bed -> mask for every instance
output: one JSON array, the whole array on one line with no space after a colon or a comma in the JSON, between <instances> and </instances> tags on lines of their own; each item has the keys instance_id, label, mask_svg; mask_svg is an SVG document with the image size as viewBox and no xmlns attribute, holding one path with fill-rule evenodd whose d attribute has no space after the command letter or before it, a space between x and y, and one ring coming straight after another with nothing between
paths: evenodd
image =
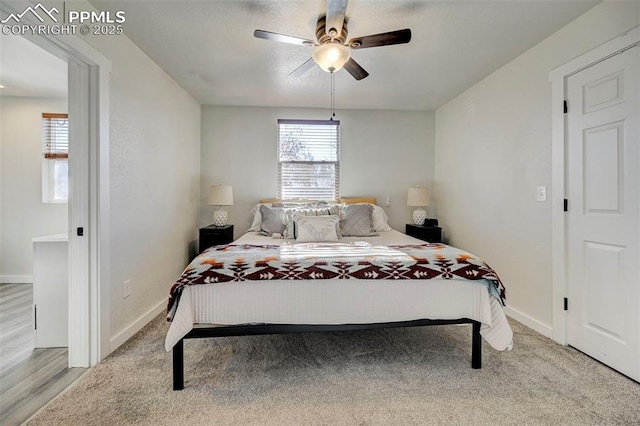
<instances>
[{"instance_id":1,"label":"bed","mask_svg":"<svg viewBox=\"0 0 640 426\"><path fill-rule=\"evenodd\" d=\"M192 261L171 289L167 318L171 323L165 342L165 349L173 352L173 389L179 390L184 388L183 339L229 336L454 324L472 324L472 368L481 368L481 336L496 350L511 349L513 335L503 311L505 290L497 275L486 263L465 251L443 244L427 243L393 230L378 215L376 227L373 215L369 235L343 236L325 241L322 234L306 235L303 226L322 222L331 233L350 228L342 212L342 219L313 218L289 220L283 231L287 239L276 232L256 232L253 224L251 230L231 244L209 248ZM297 234L286 235L294 221L298 225ZM372 205L371 210L380 213L380 208Z\"/></svg>"}]
</instances>

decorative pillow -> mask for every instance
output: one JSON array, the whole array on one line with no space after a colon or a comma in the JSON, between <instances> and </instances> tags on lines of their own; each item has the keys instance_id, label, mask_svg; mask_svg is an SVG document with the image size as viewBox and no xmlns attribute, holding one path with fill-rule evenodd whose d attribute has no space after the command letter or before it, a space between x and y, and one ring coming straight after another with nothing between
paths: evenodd
<instances>
[{"instance_id":1,"label":"decorative pillow","mask_svg":"<svg viewBox=\"0 0 640 426\"><path fill-rule=\"evenodd\" d=\"M376 232L382 232L391 231L392 229L388 224L388 217L386 213L382 207L373 204L373 211L372 215L373 225L373 230Z\"/></svg>"},{"instance_id":2,"label":"decorative pillow","mask_svg":"<svg viewBox=\"0 0 640 426\"><path fill-rule=\"evenodd\" d=\"M327 215L323 216L300 216L295 220L297 232L296 241L303 242L315 242L338 241L338 235L336 230L340 220L337 215Z\"/></svg>"},{"instance_id":3,"label":"decorative pillow","mask_svg":"<svg viewBox=\"0 0 640 426\"><path fill-rule=\"evenodd\" d=\"M261 206L273 207L290 208L311 208L315 206L315 204L305 203L283 203L279 200L274 200L274 202L266 202L270 200L261 200L261 202L253 207L250 214L253 214L253 218L252 223L250 227L246 232L260 232L262 223L262 217L260 209Z\"/></svg>"},{"instance_id":4,"label":"decorative pillow","mask_svg":"<svg viewBox=\"0 0 640 426\"><path fill-rule=\"evenodd\" d=\"M373 205L369 204L353 204L346 207L346 217L339 222L343 237L352 236L373 236L378 235L374 232L373 223Z\"/></svg>"},{"instance_id":5,"label":"decorative pillow","mask_svg":"<svg viewBox=\"0 0 640 426\"><path fill-rule=\"evenodd\" d=\"M344 209L344 205L327 205L323 207L311 207L307 206L306 208L292 207L286 207L284 211L283 222L285 229L283 233L283 237L289 239L293 239L297 238L295 219L297 219L301 216L315 216L338 215L340 220L345 217ZM336 231L337 235L341 238L340 225L338 222Z\"/></svg>"},{"instance_id":6,"label":"decorative pillow","mask_svg":"<svg viewBox=\"0 0 640 426\"><path fill-rule=\"evenodd\" d=\"M270 236L276 233L281 235L284 231L285 227L283 221L284 209L281 207L269 207L265 205L260 205L259 209L261 217L260 233Z\"/></svg>"}]
</instances>

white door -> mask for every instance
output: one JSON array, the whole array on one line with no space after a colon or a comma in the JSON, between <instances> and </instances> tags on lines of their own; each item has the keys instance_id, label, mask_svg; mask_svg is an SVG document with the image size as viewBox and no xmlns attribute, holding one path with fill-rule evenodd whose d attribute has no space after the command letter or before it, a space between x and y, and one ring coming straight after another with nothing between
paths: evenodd
<instances>
[{"instance_id":1,"label":"white door","mask_svg":"<svg viewBox=\"0 0 640 426\"><path fill-rule=\"evenodd\" d=\"M568 297L567 338L568 344L636 380L640 380L640 283L639 250L640 234L639 185L640 154L639 145L640 47L636 46L577 73L567 78L567 186L568 204L567 221Z\"/></svg>"}]
</instances>

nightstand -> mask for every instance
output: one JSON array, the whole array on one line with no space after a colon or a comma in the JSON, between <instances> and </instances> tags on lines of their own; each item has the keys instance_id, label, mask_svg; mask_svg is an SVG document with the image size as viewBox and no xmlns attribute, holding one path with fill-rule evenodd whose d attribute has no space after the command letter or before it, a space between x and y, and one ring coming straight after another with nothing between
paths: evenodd
<instances>
[{"instance_id":1,"label":"nightstand","mask_svg":"<svg viewBox=\"0 0 640 426\"><path fill-rule=\"evenodd\" d=\"M421 239L421 240L433 243L442 243L442 228L437 226L434 227L430 226L424 226L412 224L406 224L406 234L415 238Z\"/></svg>"},{"instance_id":2,"label":"nightstand","mask_svg":"<svg viewBox=\"0 0 640 426\"><path fill-rule=\"evenodd\" d=\"M217 226L211 225L199 229L199 253L212 246L217 245L228 244L233 241L233 225Z\"/></svg>"}]
</instances>

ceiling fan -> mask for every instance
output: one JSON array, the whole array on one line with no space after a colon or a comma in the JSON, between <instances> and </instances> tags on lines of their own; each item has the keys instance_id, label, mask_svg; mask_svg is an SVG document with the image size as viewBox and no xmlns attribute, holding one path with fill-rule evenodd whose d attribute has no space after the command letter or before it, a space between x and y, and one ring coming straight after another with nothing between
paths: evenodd
<instances>
[{"instance_id":1,"label":"ceiling fan","mask_svg":"<svg viewBox=\"0 0 640 426\"><path fill-rule=\"evenodd\" d=\"M291 76L299 76L317 64L325 71L332 73L337 71L344 67L356 80L360 80L370 75L351 56L351 50L390 45L408 43L411 39L411 29L405 29L372 35L353 38L346 42L348 34L347 23L345 15L348 0L327 0L327 9L326 16L322 16L318 19L316 27L316 41L276 33L257 29L254 33L254 37L273 41L315 47L311 58L289 74Z\"/></svg>"}]
</instances>

